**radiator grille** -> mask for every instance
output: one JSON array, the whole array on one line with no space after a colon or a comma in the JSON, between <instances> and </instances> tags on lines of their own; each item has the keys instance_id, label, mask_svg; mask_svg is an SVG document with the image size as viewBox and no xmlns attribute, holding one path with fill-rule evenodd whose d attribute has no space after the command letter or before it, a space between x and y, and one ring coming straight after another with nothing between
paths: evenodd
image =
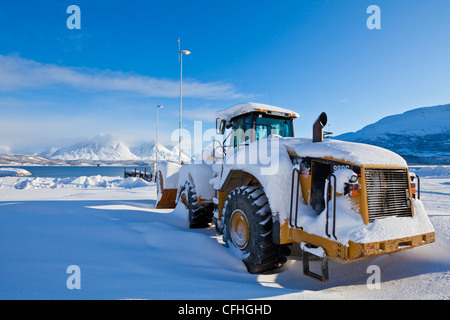
<instances>
[{"instance_id":1,"label":"radiator grille","mask_svg":"<svg viewBox=\"0 0 450 320\"><path fill-rule=\"evenodd\" d=\"M369 220L385 218L392 216L403 217L408 216L412 216L411 207L411 201L409 196L408 177L406 169L365 169L365 174L367 189L367 196L369 215Z\"/></svg>"}]
</instances>

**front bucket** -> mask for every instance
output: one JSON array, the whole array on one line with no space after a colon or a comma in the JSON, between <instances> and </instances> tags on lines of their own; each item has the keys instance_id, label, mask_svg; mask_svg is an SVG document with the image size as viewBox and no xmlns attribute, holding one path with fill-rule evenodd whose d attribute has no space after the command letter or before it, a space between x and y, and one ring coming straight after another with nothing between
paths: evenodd
<instances>
[{"instance_id":1,"label":"front bucket","mask_svg":"<svg viewBox=\"0 0 450 320\"><path fill-rule=\"evenodd\" d=\"M159 209L163 209L174 208L176 207L176 203L177 189L165 189L164 186L164 182L163 177L161 171L157 171L157 194L158 192L157 199L156 208Z\"/></svg>"},{"instance_id":2,"label":"front bucket","mask_svg":"<svg viewBox=\"0 0 450 320\"><path fill-rule=\"evenodd\" d=\"M164 189L161 194L161 196L156 205L156 208L159 209L175 208L176 207L176 203L177 189Z\"/></svg>"}]
</instances>

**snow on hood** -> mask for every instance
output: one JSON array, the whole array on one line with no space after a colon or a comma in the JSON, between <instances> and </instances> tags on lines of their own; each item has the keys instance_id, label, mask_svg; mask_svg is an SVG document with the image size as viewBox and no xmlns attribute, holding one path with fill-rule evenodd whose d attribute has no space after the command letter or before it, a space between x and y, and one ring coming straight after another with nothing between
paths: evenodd
<instances>
[{"instance_id":1,"label":"snow on hood","mask_svg":"<svg viewBox=\"0 0 450 320\"><path fill-rule=\"evenodd\" d=\"M313 144L311 139L291 138L283 138L285 139L280 139L287 149L294 152L301 157L328 157L352 163L356 165L393 165L406 167L407 165L406 161L399 155L389 150L379 147L371 145L359 143L336 140L327 140Z\"/></svg>"}]
</instances>

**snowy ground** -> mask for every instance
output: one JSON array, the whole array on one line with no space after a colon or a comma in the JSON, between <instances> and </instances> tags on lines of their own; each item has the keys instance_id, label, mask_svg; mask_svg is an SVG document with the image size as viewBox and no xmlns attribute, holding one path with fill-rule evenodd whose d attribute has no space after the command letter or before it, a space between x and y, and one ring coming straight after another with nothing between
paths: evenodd
<instances>
[{"instance_id":1,"label":"snowy ground","mask_svg":"<svg viewBox=\"0 0 450 320\"><path fill-rule=\"evenodd\" d=\"M241 261L223 246L214 229L192 230L187 227L187 213L183 207L172 210L155 210L156 186L140 180L102 177L59 179L20 177L0 177L0 299L303 299L450 299L450 175L434 172L439 176L421 178L422 200L436 231L436 242L430 245L389 255L345 265L330 262L330 280L326 285L303 276L301 260L293 256L282 271L274 274L256 275L249 274ZM81 273L81 289L68 290L66 283L69 276L66 268L71 265L79 266ZM379 289L369 289L366 283L370 274L366 272L371 264L381 268L381 285Z\"/></svg>"}]
</instances>

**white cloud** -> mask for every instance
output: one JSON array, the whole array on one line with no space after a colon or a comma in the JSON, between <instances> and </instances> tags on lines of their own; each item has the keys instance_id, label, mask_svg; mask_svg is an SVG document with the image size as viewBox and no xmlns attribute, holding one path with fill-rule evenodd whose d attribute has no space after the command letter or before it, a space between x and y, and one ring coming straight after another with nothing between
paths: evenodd
<instances>
[{"instance_id":1,"label":"white cloud","mask_svg":"<svg viewBox=\"0 0 450 320\"><path fill-rule=\"evenodd\" d=\"M199 108L191 108L186 112L183 113L183 118L196 121L215 122L215 113L217 110L213 108L201 107L197 107Z\"/></svg>"},{"instance_id":2,"label":"white cloud","mask_svg":"<svg viewBox=\"0 0 450 320\"><path fill-rule=\"evenodd\" d=\"M5 154L11 154L12 152L11 148L9 146L5 145L0 145L0 155Z\"/></svg>"},{"instance_id":3,"label":"white cloud","mask_svg":"<svg viewBox=\"0 0 450 320\"><path fill-rule=\"evenodd\" d=\"M153 97L174 98L179 96L179 80L160 79L136 74L105 70L97 70L85 68L75 68L41 63L14 55L8 56L0 55L0 91L12 91L31 88L45 88L53 86L64 86L79 90L98 91L104 92L111 91L118 91L134 93L146 97ZM241 99L247 96L238 91L232 84L219 82L204 83L194 80L184 80L183 85L183 97L210 99Z\"/></svg>"}]
</instances>

